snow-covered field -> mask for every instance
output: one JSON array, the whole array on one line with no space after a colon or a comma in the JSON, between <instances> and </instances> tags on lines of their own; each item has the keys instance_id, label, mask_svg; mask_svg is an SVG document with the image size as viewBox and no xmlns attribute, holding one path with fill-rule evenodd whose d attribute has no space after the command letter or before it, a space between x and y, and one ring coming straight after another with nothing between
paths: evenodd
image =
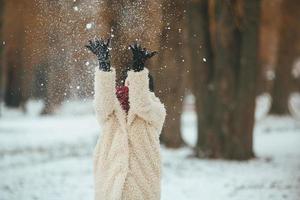
<instances>
[{"instance_id":1,"label":"snow-covered field","mask_svg":"<svg viewBox=\"0 0 300 200\"><path fill-rule=\"evenodd\" d=\"M41 102L30 102L26 116L18 111L2 108L3 115L0 119L0 200L84 200L93 199L93 184L91 155L98 135L101 131L92 113L91 101L84 102L73 102L66 104L58 114L53 116L41 117L38 114L41 108ZM300 119L288 117L281 118L272 116L263 116L267 109L265 98L261 98L258 103L257 120L254 137L254 147L257 158L246 162L239 162L219 160L202 160L191 157L192 149L186 148L178 150L169 150L162 147L163 167L162 192L162 200L281 200L300 200ZM192 109L187 109L182 118L184 138L189 145L193 145L196 138L196 116Z\"/></svg>"}]
</instances>

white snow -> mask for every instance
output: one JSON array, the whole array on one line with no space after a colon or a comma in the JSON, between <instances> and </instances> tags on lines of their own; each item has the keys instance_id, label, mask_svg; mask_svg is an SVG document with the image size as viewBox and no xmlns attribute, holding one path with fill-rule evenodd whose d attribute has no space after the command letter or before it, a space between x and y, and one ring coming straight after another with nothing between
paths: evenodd
<instances>
[{"instance_id":1,"label":"white snow","mask_svg":"<svg viewBox=\"0 0 300 200\"><path fill-rule=\"evenodd\" d=\"M90 23L86 24L86 29L91 29L93 25L93 23Z\"/></svg>"},{"instance_id":2,"label":"white snow","mask_svg":"<svg viewBox=\"0 0 300 200\"><path fill-rule=\"evenodd\" d=\"M92 152L98 135L101 131L93 114L92 101L66 103L56 115L44 117L38 115L42 107L41 102L32 101L27 105L29 113L25 114L17 110L12 110L1 106L2 115L0 121L0 200L82 200L93 199ZM266 116L269 100L265 96L258 99L258 108L256 114L257 119L254 137L254 148L257 158L249 161L243 162L199 159L193 158L191 148L183 148L179 150L170 150L162 147L163 168L162 189L162 200L280 200L284 199L291 200L300 200L300 118ZM185 111L182 117L182 130L186 141L191 147L196 143L196 115L193 110L193 97L187 97Z\"/></svg>"},{"instance_id":3,"label":"white snow","mask_svg":"<svg viewBox=\"0 0 300 200\"><path fill-rule=\"evenodd\" d=\"M78 6L73 7L74 10L77 11L79 10Z\"/></svg>"}]
</instances>

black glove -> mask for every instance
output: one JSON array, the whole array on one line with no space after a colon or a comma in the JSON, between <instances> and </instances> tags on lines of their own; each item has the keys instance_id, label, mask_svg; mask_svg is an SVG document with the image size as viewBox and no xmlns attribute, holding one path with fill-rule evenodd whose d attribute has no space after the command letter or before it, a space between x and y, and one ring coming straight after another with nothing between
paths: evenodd
<instances>
[{"instance_id":1,"label":"black glove","mask_svg":"<svg viewBox=\"0 0 300 200\"><path fill-rule=\"evenodd\" d=\"M90 51L96 55L99 61L99 69L103 71L110 71L110 53L109 49L110 43L110 39L107 39L106 43L104 40L100 39L101 40L96 39L95 41L89 40L89 45L84 46L90 50Z\"/></svg>"},{"instance_id":2,"label":"black glove","mask_svg":"<svg viewBox=\"0 0 300 200\"><path fill-rule=\"evenodd\" d=\"M130 48L133 54L133 60L132 69L136 72L142 71L144 68L146 60L152 57L158 53L156 52L151 52L144 48L142 48L140 44L136 43L132 44L134 45L130 45Z\"/></svg>"}]
</instances>

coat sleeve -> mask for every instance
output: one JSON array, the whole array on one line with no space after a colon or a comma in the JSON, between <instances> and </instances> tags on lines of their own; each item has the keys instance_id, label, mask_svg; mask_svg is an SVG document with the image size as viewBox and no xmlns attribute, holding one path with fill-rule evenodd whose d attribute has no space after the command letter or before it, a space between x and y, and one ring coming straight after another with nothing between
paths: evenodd
<instances>
[{"instance_id":1,"label":"coat sleeve","mask_svg":"<svg viewBox=\"0 0 300 200\"><path fill-rule=\"evenodd\" d=\"M128 71L128 77L126 81L128 81L129 93L129 98L130 106L128 119L130 124L133 122L136 117L142 118L142 119L151 124L160 130L162 128L166 115L166 111L164 106L159 100L155 101L151 96L152 95L149 89L149 82L148 71L145 67L144 71L138 72Z\"/></svg>"},{"instance_id":2,"label":"coat sleeve","mask_svg":"<svg viewBox=\"0 0 300 200\"><path fill-rule=\"evenodd\" d=\"M98 69L96 69L95 76L94 91L95 89L94 100L94 106L98 122L102 124L107 120L114 111L115 107L115 98L116 100L115 91L115 80L116 74L114 69L113 69L109 72L105 72Z\"/></svg>"}]
</instances>

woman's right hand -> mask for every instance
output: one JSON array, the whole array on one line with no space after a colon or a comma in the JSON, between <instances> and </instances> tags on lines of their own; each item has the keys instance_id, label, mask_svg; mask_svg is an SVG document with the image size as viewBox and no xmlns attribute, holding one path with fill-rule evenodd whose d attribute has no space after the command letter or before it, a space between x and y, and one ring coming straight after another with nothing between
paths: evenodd
<instances>
[{"instance_id":1,"label":"woman's right hand","mask_svg":"<svg viewBox=\"0 0 300 200\"><path fill-rule=\"evenodd\" d=\"M136 42L128 47L131 49L133 56L133 60L132 67L133 71L138 72L143 70L145 66L145 62L152 57L158 53L156 51L152 52L146 49L147 48L142 48L140 44Z\"/></svg>"}]
</instances>

